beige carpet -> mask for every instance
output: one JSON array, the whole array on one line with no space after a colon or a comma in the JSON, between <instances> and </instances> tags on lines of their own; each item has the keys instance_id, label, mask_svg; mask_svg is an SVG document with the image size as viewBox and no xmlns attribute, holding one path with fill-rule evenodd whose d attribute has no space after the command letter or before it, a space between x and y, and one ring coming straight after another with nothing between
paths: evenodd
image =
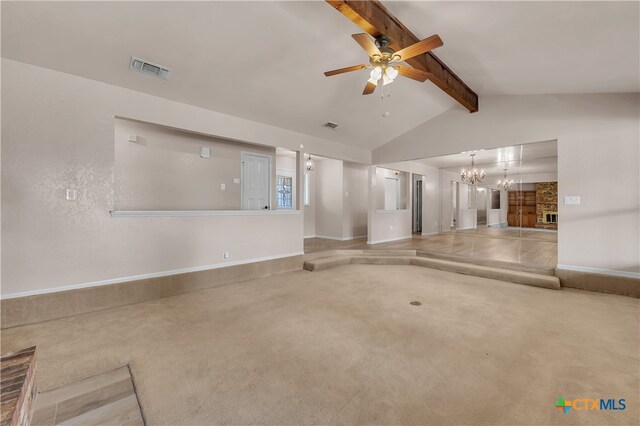
<instances>
[{"instance_id":1,"label":"beige carpet","mask_svg":"<svg viewBox=\"0 0 640 426\"><path fill-rule=\"evenodd\" d=\"M143 411L150 425L205 424L594 424L638 424L639 356L639 300L576 290L553 291L429 269L406 266L350 265L315 273L301 271L45 323L2 331L2 352L37 344L40 391L130 363ZM561 413L554 406L557 398L626 398L627 411L577 412ZM422 306L408 304L416 299Z\"/></svg>"}]
</instances>

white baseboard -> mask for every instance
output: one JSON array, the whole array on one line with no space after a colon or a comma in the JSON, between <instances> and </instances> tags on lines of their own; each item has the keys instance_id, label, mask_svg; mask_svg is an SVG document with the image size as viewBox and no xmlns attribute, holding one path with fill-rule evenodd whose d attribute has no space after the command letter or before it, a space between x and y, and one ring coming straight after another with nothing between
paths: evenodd
<instances>
[{"instance_id":1,"label":"white baseboard","mask_svg":"<svg viewBox=\"0 0 640 426\"><path fill-rule=\"evenodd\" d=\"M329 236L317 235L316 234L315 238L325 239L339 241L343 241L343 239L341 238Z\"/></svg>"},{"instance_id":2,"label":"white baseboard","mask_svg":"<svg viewBox=\"0 0 640 426\"><path fill-rule=\"evenodd\" d=\"M305 239L312 238L316 238L316 235L312 235L306 236L306 235L302 237Z\"/></svg>"},{"instance_id":3,"label":"white baseboard","mask_svg":"<svg viewBox=\"0 0 640 426\"><path fill-rule=\"evenodd\" d=\"M423 233L420 235L424 236L428 236L440 234L439 233L438 231L433 231L435 232Z\"/></svg>"},{"instance_id":4,"label":"white baseboard","mask_svg":"<svg viewBox=\"0 0 640 426\"><path fill-rule=\"evenodd\" d=\"M358 239L367 237L367 235L356 236L350 237L346 237L342 238L326 236L317 235L313 237L315 238L326 239L330 240L341 241L346 241Z\"/></svg>"},{"instance_id":5,"label":"white baseboard","mask_svg":"<svg viewBox=\"0 0 640 426\"><path fill-rule=\"evenodd\" d=\"M396 241L403 240L412 239L412 236L410 235L408 236L404 236L387 239L374 241L367 241L367 244L378 244L383 243Z\"/></svg>"},{"instance_id":6,"label":"white baseboard","mask_svg":"<svg viewBox=\"0 0 640 426\"><path fill-rule=\"evenodd\" d=\"M622 277L640 279L640 273L636 272L623 271L606 269L589 267L571 265L563 264L558 264L556 269L561 269L579 272L593 273L596 274L609 275Z\"/></svg>"},{"instance_id":7,"label":"white baseboard","mask_svg":"<svg viewBox=\"0 0 640 426\"><path fill-rule=\"evenodd\" d=\"M227 267L251 263L273 260L295 256L305 255L303 252L285 254L257 258L205 265L158 272L97 281L43 289L7 294L0 297L1 300L45 294L92 287L114 284L145 279L155 278L186 273L196 272Z\"/></svg>"}]
</instances>

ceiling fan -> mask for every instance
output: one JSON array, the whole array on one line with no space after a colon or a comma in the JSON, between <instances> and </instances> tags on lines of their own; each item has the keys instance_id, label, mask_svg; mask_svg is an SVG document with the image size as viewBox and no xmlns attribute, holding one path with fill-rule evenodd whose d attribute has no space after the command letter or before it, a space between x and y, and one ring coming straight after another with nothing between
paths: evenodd
<instances>
[{"instance_id":1,"label":"ceiling fan","mask_svg":"<svg viewBox=\"0 0 640 426\"><path fill-rule=\"evenodd\" d=\"M347 67L325 72L327 77L363 69L371 69L370 77L364 88L363 95L373 94L381 79L384 86L393 82L395 78L399 75L423 82L427 80L429 75L427 72L397 63L425 53L443 45L442 41L438 35L433 35L412 45L402 49L396 52L388 46L390 40L388 36L382 35L375 39L375 43L367 33L352 34L355 41L369 54L369 64L364 64Z\"/></svg>"}]
</instances>

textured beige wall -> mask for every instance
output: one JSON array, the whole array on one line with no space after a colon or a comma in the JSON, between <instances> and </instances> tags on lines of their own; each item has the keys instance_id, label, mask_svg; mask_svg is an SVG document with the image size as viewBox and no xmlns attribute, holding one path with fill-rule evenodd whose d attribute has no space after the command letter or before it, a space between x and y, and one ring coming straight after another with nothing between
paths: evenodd
<instances>
[{"instance_id":1,"label":"textured beige wall","mask_svg":"<svg viewBox=\"0 0 640 426\"><path fill-rule=\"evenodd\" d=\"M268 155L272 160L272 171L275 157L275 148L228 141L169 128L162 126L123 119L115 119L115 171L114 200L115 210L241 210L241 184L234 182L234 178L241 179L241 152L250 152ZM200 158L200 147L210 147L212 155L210 159ZM136 135L139 140L135 143L128 140L128 135ZM275 191L275 182L271 181L272 192ZM221 190L221 184L225 184L225 190Z\"/></svg>"},{"instance_id":2,"label":"textured beige wall","mask_svg":"<svg viewBox=\"0 0 640 426\"><path fill-rule=\"evenodd\" d=\"M405 176L405 178L401 179L400 192L406 195L406 205L411 205L411 195L409 188L408 180L406 177L411 169L411 162L391 164L384 165L389 169L374 166L369 167L368 176L368 183L370 194L369 200L368 223L368 243L373 244L407 238L411 238L412 232L412 214L410 209L391 211L387 211L381 210L381 205L384 209L384 175L392 174L392 170L401 170L400 177Z\"/></svg>"},{"instance_id":3,"label":"textured beige wall","mask_svg":"<svg viewBox=\"0 0 640 426\"><path fill-rule=\"evenodd\" d=\"M309 182L309 190L310 198L309 196L310 205L304 207L304 237L314 237L316 234L316 228L315 224L316 218L316 177L314 171L309 174L310 181Z\"/></svg>"},{"instance_id":4,"label":"textured beige wall","mask_svg":"<svg viewBox=\"0 0 640 426\"><path fill-rule=\"evenodd\" d=\"M255 216L175 217L112 217L108 212L114 209L114 115L225 137L244 135L246 140L270 142L272 146L298 147L300 141L290 132L66 74L2 59L2 296L6 296L161 272L226 264L302 253L303 220L301 214L262 213ZM77 189L77 201L65 201L66 188ZM222 251L229 251L230 261L223 261Z\"/></svg>"},{"instance_id":5,"label":"textured beige wall","mask_svg":"<svg viewBox=\"0 0 640 426\"><path fill-rule=\"evenodd\" d=\"M316 162L316 167L314 172L316 183L315 231L318 237L327 237L341 239L343 238L343 230L342 226L343 220L343 162L339 160L329 159L324 159Z\"/></svg>"},{"instance_id":6,"label":"textured beige wall","mask_svg":"<svg viewBox=\"0 0 640 426\"><path fill-rule=\"evenodd\" d=\"M367 235L367 216L368 194L367 175L368 177L368 166L345 162L343 164L343 174L344 178L343 189L343 238L347 238L362 237Z\"/></svg>"},{"instance_id":7,"label":"textured beige wall","mask_svg":"<svg viewBox=\"0 0 640 426\"><path fill-rule=\"evenodd\" d=\"M640 274L640 94L621 94L497 96L481 97L479 113L470 114L458 106L397 138L372 152L374 162L379 163L437 156L476 149L509 146L547 140L558 139L559 227L559 244L558 263L563 266ZM581 196L581 205L564 205L564 196Z\"/></svg>"}]
</instances>

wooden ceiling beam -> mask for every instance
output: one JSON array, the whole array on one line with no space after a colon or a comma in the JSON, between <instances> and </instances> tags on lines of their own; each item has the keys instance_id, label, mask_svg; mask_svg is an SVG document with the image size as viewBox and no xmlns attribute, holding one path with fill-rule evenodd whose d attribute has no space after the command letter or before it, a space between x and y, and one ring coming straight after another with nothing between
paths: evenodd
<instances>
[{"instance_id":1,"label":"wooden ceiling beam","mask_svg":"<svg viewBox=\"0 0 640 426\"><path fill-rule=\"evenodd\" d=\"M374 38L384 34L390 38L389 46L396 51L421 41L410 31L377 0L324 0ZM471 112L478 112L478 95L468 86L432 52L428 52L405 61L411 66L429 73L429 79L437 86L448 94Z\"/></svg>"}]
</instances>

